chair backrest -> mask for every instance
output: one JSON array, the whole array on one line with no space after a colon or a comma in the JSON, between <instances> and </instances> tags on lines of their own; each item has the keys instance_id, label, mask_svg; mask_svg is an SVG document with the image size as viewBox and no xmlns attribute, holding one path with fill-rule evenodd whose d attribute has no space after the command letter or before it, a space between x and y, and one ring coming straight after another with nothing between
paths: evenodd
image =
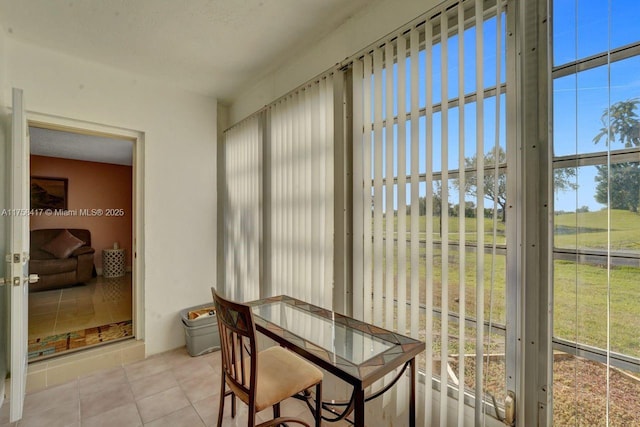
<instances>
[{"instance_id":1,"label":"chair backrest","mask_svg":"<svg viewBox=\"0 0 640 427\"><path fill-rule=\"evenodd\" d=\"M252 311L249 306L224 299L211 288L215 306L220 338L222 365L229 387L237 394L244 394L249 400L252 406L255 402L257 359L256 334Z\"/></svg>"}]
</instances>

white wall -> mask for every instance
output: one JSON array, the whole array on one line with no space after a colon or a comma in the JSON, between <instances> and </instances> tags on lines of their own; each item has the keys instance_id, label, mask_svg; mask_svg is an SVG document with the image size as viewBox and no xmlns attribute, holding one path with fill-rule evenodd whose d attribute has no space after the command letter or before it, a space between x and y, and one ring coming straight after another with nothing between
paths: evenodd
<instances>
[{"instance_id":1,"label":"white wall","mask_svg":"<svg viewBox=\"0 0 640 427\"><path fill-rule=\"evenodd\" d=\"M179 309L211 301L210 287L215 279L216 241L216 99L186 92L169 85L31 45L8 37L5 53L0 62L6 64L7 73L1 89L5 101L12 87L23 88L28 111L129 129L144 132L144 186L145 286L145 338L148 355L184 345L183 331L178 316Z\"/></svg>"},{"instance_id":2,"label":"white wall","mask_svg":"<svg viewBox=\"0 0 640 427\"><path fill-rule=\"evenodd\" d=\"M232 101L230 111L230 124L234 124L267 104L361 50L439 4L443 0L380 0L358 13L311 48L299 53L297 58L284 64L274 72L269 74L254 85L250 85Z\"/></svg>"}]
</instances>

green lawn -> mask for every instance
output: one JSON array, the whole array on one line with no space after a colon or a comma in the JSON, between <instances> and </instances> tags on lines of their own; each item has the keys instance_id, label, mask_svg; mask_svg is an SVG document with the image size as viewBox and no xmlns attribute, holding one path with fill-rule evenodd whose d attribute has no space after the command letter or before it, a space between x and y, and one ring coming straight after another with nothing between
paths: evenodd
<instances>
[{"instance_id":1,"label":"green lawn","mask_svg":"<svg viewBox=\"0 0 640 427\"><path fill-rule=\"evenodd\" d=\"M477 242L477 230L478 222L476 218L464 218L464 231L465 241L472 242ZM458 241L460 238L460 226L458 217L448 217L449 237L449 241ZM485 244L491 243L493 234L493 219L489 218L483 218ZM498 218L496 230L496 244L504 244L506 240L505 235L505 224ZM435 217L432 224L433 230L433 240L441 241L441 236L440 217ZM426 216L418 216L418 223L419 237L424 241L426 230ZM406 228L407 238L409 238L411 231L411 216L406 216ZM394 216L394 229L397 233L398 227L398 218ZM383 230L385 230L386 224L383 218Z\"/></svg>"},{"instance_id":2,"label":"green lawn","mask_svg":"<svg viewBox=\"0 0 640 427\"><path fill-rule=\"evenodd\" d=\"M640 329L640 267L613 267L609 270L602 265L579 264L575 262L557 260L554 264L554 335L563 338L606 349L607 339L607 310L610 310L610 342L612 351L640 357L640 341L637 334ZM557 233L555 240L556 247L574 247L601 249L607 249L607 226L609 219L612 225L611 246L613 250L640 252L640 215L626 211L612 211L610 219L606 211L557 215L555 221ZM485 319L489 317L489 298L493 289L493 306L492 317L494 322L505 323L505 282L506 256L498 254L492 266L492 254L484 254L484 295ZM421 244L419 250L419 302L425 304L427 292L432 292L435 307L441 307L442 283L442 268L441 251L437 246L434 250L433 273L433 287L427 290L426 281L425 216L419 218ZM450 247L447 264L448 284L448 306L450 311L459 312L460 283L459 254L455 247ZM466 266L464 276L466 303L466 315L475 317L476 297L476 269L477 253L468 249L465 258ZM465 218L466 241L474 242L477 222L475 218ZM455 242L459 239L458 218L449 218L449 242ZM407 300L411 302L410 277L410 242L407 242ZM491 244L493 220L485 219L485 244ZM503 222L498 221L497 234L497 244L505 243ZM397 242L394 248L394 290L397 298ZM434 225L433 241L440 242L439 221L436 217ZM449 335L455 335L456 324L451 326ZM383 278L387 260L382 260ZM492 268L494 272L493 288L491 278ZM397 216L393 223L397 231ZM410 217L407 217L407 229L410 225ZM411 237L408 231L407 240Z\"/></svg>"},{"instance_id":3,"label":"green lawn","mask_svg":"<svg viewBox=\"0 0 640 427\"><path fill-rule=\"evenodd\" d=\"M555 227L555 246L561 248L580 248L607 249L608 235L607 231L609 220L611 224L611 250L628 250L640 252L640 214L621 210L613 210L609 211L603 210L602 211L573 214L566 214L556 215L554 219Z\"/></svg>"},{"instance_id":4,"label":"green lawn","mask_svg":"<svg viewBox=\"0 0 640 427\"><path fill-rule=\"evenodd\" d=\"M640 267L617 266L607 269L603 262L598 265L556 260L554 264L554 336L596 347L607 348L607 336L612 351L640 358ZM575 213L555 216L555 247L607 250L609 239L612 251L640 253L640 215L625 211ZM432 265L432 287L427 288L426 219L423 215L418 222L419 253L418 290L418 302L424 306L428 294L432 295L434 307L442 307L442 283L443 271L442 252L439 244L442 240L439 218L434 218L432 240L435 244ZM506 255L498 253L494 259L490 253L484 253L484 316L487 321L491 313L493 323L506 324ZM448 308L451 313L460 313L461 293L460 254L455 244L449 246L448 260L444 263L448 277ZM464 273L465 316L476 318L477 252L470 246L466 248ZM573 389L563 390L563 384L575 377L575 361L560 359L554 365L555 409L570 405L575 397ZM459 324L450 321L446 337L448 344L449 363L457 374L458 353L475 354L476 327L466 325L464 348L459 348ZM486 389L502 403L506 381L505 361L498 356L489 360ZM439 376L442 339L440 318L434 315L432 327L433 335L430 344L434 355L433 364L434 373ZM410 217L406 217L406 300L412 302L410 279L411 275ZM398 298L398 266L397 251L400 239L397 233L398 218L394 217L393 281L394 298ZM499 355L505 352L505 337L493 333L483 353ZM477 222L476 218L464 218L464 241L476 243ZM473 388L475 381L474 358L466 358L465 385ZM449 243L461 241L458 218L449 218ZM493 219L483 219L485 246L493 242ZM505 224L498 220L496 232L496 244L506 244ZM425 340L426 322L426 311L421 309L419 319L419 337ZM387 260L383 253L381 259L373 260L374 267L381 269L382 277L386 278ZM630 388L627 381L614 385L621 390L630 390L633 395L636 388ZM423 352L418 359L419 370L425 366L426 358ZM410 308L406 306L406 325L410 328ZM493 292L493 308L490 314L489 303ZM564 420L558 411L554 416L559 420ZM591 381L595 377L585 375L585 381ZM609 220L611 224L611 233L607 233ZM591 363L592 370L601 364ZM611 322L607 326L607 313ZM386 236L384 218L382 224Z\"/></svg>"}]
</instances>

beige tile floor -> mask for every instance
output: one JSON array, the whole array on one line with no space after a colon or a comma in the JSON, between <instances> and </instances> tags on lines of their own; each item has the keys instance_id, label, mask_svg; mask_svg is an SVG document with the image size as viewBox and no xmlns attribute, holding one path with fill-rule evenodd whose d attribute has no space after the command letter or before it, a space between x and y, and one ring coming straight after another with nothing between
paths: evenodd
<instances>
[{"instance_id":1,"label":"beige tile floor","mask_svg":"<svg viewBox=\"0 0 640 427\"><path fill-rule=\"evenodd\" d=\"M26 395L23 419L10 427L116 426L121 427L133 426L180 427L215 426L217 422L220 384L220 352L215 352L197 357L190 357L185 347L90 376L80 378L58 386ZM302 417L311 422L312 416L304 403L293 398L282 403L282 414ZM234 420L230 415L230 401L226 400L223 426L246 426L246 406L239 401L238 412ZM0 427L8 427L8 401L0 410ZM272 417L272 411L268 409L258 414L259 423ZM346 423L333 424L343 427Z\"/></svg>"},{"instance_id":2,"label":"beige tile floor","mask_svg":"<svg viewBox=\"0 0 640 427\"><path fill-rule=\"evenodd\" d=\"M132 289L131 274L127 273L123 278L105 278L98 276L86 284L69 288L29 293L29 338L43 337L132 319Z\"/></svg>"}]
</instances>

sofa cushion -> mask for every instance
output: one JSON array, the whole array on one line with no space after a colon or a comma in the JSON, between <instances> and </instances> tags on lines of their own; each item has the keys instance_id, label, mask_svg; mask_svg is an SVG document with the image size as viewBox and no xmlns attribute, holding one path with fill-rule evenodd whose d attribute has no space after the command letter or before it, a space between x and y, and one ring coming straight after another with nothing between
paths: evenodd
<instances>
[{"instance_id":1,"label":"sofa cushion","mask_svg":"<svg viewBox=\"0 0 640 427\"><path fill-rule=\"evenodd\" d=\"M48 252L42 250L38 248L33 248L33 246L30 250L30 260L42 260L59 259L55 257L55 256Z\"/></svg>"},{"instance_id":2,"label":"sofa cushion","mask_svg":"<svg viewBox=\"0 0 640 427\"><path fill-rule=\"evenodd\" d=\"M84 245L85 242L77 238L67 230L64 230L49 242L43 245L41 249L50 253L60 259L65 259L69 257L73 251Z\"/></svg>"},{"instance_id":3,"label":"sofa cushion","mask_svg":"<svg viewBox=\"0 0 640 427\"><path fill-rule=\"evenodd\" d=\"M75 273L78 263L77 258L68 258L66 259L34 260L30 260L29 265L29 270L30 274L47 275L54 275L64 273L73 272L75 278Z\"/></svg>"}]
</instances>

